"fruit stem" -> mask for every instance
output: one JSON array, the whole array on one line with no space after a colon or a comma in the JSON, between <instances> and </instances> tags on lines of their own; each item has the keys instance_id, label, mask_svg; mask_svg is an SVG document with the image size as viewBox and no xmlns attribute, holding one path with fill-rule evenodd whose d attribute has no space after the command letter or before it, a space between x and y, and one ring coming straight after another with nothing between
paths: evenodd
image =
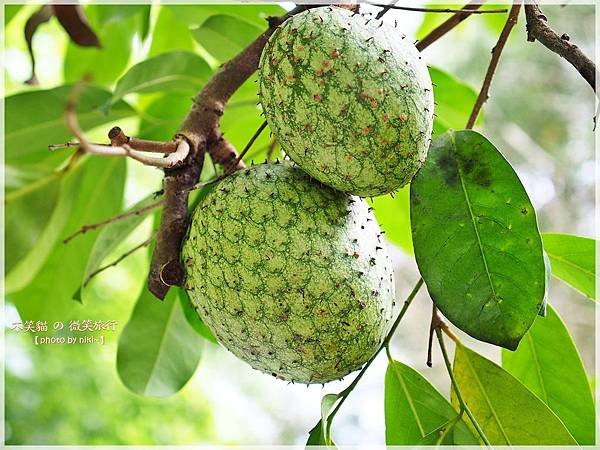
<instances>
[{"instance_id":1,"label":"fruit stem","mask_svg":"<svg viewBox=\"0 0 600 450\"><path fill-rule=\"evenodd\" d=\"M458 386L448 355L443 338L442 329L436 327L435 331L443 356L444 360L451 382L453 388L460 406L460 412L464 411L468 416L477 432L486 446L491 447L491 445L487 437L469 408L463 398L459 387ZM456 346L462 345L458 341Z\"/></svg>"},{"instance_id":2,"label":"fruit stem","mask_svg":"<svg viewBox=\"0 0 600 450\"><path fill-rule=\"evenodd\" d=\"M338 394L340 401L330 415L327 425L327 431L326 435L330 435L331 425L336 414L346 399L356 386L366 371L382 350L389 347L390 341L413 300L423 284L423 279L420 278L405 301L403 306L391 328L377 351L361 370L351 384Z\"/></svg>"}]
</instances>

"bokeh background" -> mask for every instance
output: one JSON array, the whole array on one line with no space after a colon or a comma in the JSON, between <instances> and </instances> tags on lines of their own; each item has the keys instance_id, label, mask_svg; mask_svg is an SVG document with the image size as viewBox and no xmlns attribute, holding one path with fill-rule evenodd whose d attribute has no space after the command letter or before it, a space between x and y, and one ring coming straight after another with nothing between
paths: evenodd
<instances>
[{"instance_id":1,"label":"bokeh background","mask_svg":"<svg viewBox=\"0 0 600 450\"><path fill-rule=\"evenodd\" d=\"M114 365L118 332L106 332L106 345L35 346L30 335L12 330L12 324L20 321L16 308L6 303L5 443L9 444L302 444L318 419L322 394L340 391L349 381L317 386L290 385L257 372L217 345L206 343L200 366L191 381L176 395L167 399L143 398L128 391L119 379ZM523 12L501 59L479 129L494 142L516 169L537 211L541 230L593 236L595 171L593 123L594 99L591 90L572 67L537 43L527 43ZM422 53L427 62L456 76L478 91L505 15L472 17ZM147 255L140 251L99 277L93 284L85 305L75 305L66 319L117 320L120 331L128 319L144 279ZM387 361L381 354L335 418L334 438L338 444L384 444L383 379ZM431 302L424 291L419 294L393 340L393 356L419 370L445 394L450 387L440 353L435 352L433 369L425 365ZM592 382L594 371L594 304L553 279L549 298L570 329ZM34 41L41 87L48 88L63 84L74 72L64 73L64 59L73 57L67 38L55 20L41 27ZM26 6L18 10L5 29L5 95L32 89L23 83L31 72L23 34L24 23L37 6ZM594 6L568 3L542 6L554 29L566 33L589 55L594 55ZM132 204L159 186L160 172L133 164L129 164L125 203ZM391 11L384 20L398 21L399 27L416 41L448 16L442 15ZM413 257L399 247L391 246L396 266L397 294L401 301L419 277ZM138 34L131 33L128 67L139 61L148 50L148 46L205 50L181 33L167 42L143 43ZM153 7L151 24L155 25L159 20L187 33L190 26L185 20L185 6ZM497 361L499 350L461 335L468 344ZM119 124L135 131L140 124L134 119ZM137 241L133 235L115 254L119 254ZM104 126L91 136L101 138L109 127ZM118 23L104 25L119 34ZM406 214L390 218L405 224ZM375 7L363 5L363 11L378 11Z\"/></svg>"}]
</instances>

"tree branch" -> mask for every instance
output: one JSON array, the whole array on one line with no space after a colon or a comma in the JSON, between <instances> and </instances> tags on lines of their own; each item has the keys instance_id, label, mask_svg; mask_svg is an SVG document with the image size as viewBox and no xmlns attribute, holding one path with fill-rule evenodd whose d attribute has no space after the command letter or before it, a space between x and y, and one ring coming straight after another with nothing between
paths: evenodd
<instances>
[{"instance_id":1,"label":"tree branch","mask_svg":"<svg viewBox=\"0 0 600 450\"><path fill-rule=\"evenodd\" d=\"M596 68L594 62L585 55L578 46L570 42L568 35L564 34L560 36L548 25L546 17L536 2L534 1L525 5L525 10L527 25L527 39L531 42L535 41L536 39L551 51L564 58L572 65L573 65L596 93Z\"/></svg>"},{"instance_id":2,"label":"tree branch","mask_svg":"<svg viewBox=\"0 0 600 450\"><path fill-rule=\"evenodd\" d=\"M424 8L418 7L398 6L394 4L388 5L377 3L367 3L373 6L380 7L387 9L417 12L441 13L482 14L489 14L506 13L508 10L504 8L500 9L480 10L467 10L463 9L441 8Z\"/></svg>"},{"instance_id":3,"label":"tree branch","mask_svg":"<svg viewBox=\"0 0 600 450\"><path fill-rule=\"evenodd\" d=\"M499 62L500 57L509 36L513 28L517 22L521 6L521 0L514 0L513 4L506 22L499 36L497 43L492 50L492 57L486 73L482 87L477 98L473 109L467 123L466 128L468 129L472 129L480 112L482 107L489 97L489 91L494 74Z\"/></svg>"},{"instance_id":4,"label":"tree branch","mask_svg":"<svg viewBox=\"0 0 600 450\"><path fill-rule=\"evenodd\" d=\"M486 0L473 0L462 8L459 12L456 13L432 31L420 41L416 43L416 47L420 52L450 31L466 19L472 15L472 11L478 10Z\"/></svg>"}]
</instances>

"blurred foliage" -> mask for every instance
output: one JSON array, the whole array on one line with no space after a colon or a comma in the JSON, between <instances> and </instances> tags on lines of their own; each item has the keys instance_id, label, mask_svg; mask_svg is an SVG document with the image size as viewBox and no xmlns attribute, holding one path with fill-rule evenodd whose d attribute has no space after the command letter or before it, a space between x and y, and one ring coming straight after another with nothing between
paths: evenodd
<instances>
[{"instance_id":1,"label":"blurred foliage","mask_svg":"<svg viewBox=\"0 0 600 450\"><path fill-rule=\"evenodd\" d=\"M21 230L18 221L6 222L12 236L8 269L26 264L32 269L29 278L21 278L7 299L19 308L20 319L11 305L8 311L15 321L30 319L67 321L71 319L117 320L119 333L107 334L107 345L35 346L30 336L12 331L7 332L6 401L6 444L179 444L223 442L211 417L219 404L206 398L213 392L229 393L230 387L217 392L218 372L214 384L200 389L190 383L174 397L159 400L134 395L121 384L115 369L116 344L145 281L149 257L142 250L94 279L84 293L85 307L72 299L83 279L87 261L99 232L90 233L65 246L59 241L80 226L121 211L156 189L157 171L107 159L86 159L72 177L59 178L52 170L64 163L71 151L44 152L45 146L69 140L62 117L68 82L76 81L88 71L95 77L79 105L83 126L93 139L102 140L115 119L131 135L160 140L170 139L189 109L194 90L150 92L135 88L143 69L122 91L124 100L112 105L109 117L100 112L122 76L152 56L168 57L178 51L194 52L207 73L243 47L266 26L265 17L283 12L277 5L153 5L87 5L85 9L102 42L102 50L79 48L70 43L54 19L40 28L34 40L40 87L24 85L30 70L23 34L24 23L38 5L5 5L6 45L5 87L6 99L7 164L6 173L8 195L38 181L42 186L6 208L17 216L27 218L27 205L38 205L41 216L29 218ZM571 67L538 44L525 42L523 16L502 58L485 111L485 120L478 123L516 169L532 199L543 230L587 234L593 233L593 137L590 133L594 111L593 97ZM425 52L436 87L437 115L435 133L464 126L468 113L489 61L490 51L506 16L502 15L473 16ZM303 442L308 428L289 410L285 418L273 403L274 388L259 387L240 365L235 367L235 382L244 387L237 400L248 407L238 425L250 424L243 443L261 443L265 410L274 420L273 440ZM253 78L243 85L227 105L221 126L228 139L240 150L262 122ZM372 203L390 242L411 254L408 188L394 196L375 199ZM566 8L543 6L554 28L567 31L589 54L593 49L594 25L590 7L570 5ZM566 320L578 324L574 334L588 367L592 367L593 335L589 305L577 303ZM446 19L448 15L390 12L388 19L412 20L417 39ZM119 246L97 250L109 263L149 235L148 221L131 232ZM265 130L247 156L247 161L264 159L272 138ZM383 438L358 423L353 415L358 444ZM65 196L67 182L79 186L76 196ZM200 322L193 325L197 333L211 339ZM421 349L408 334L404 347ZM51 219L64 210L69 211L65 222ZM308 412L306 423L314 423L314 410ZM205 341L208 354L218 348ZM189 81L194 86L205 81L204 77ZM215 174L207 162L205 177ZM550 300L559 304L563 299L555 294ZM140 121L124 121L136 114ZM340 441L352 442L346 435Z\"/></svg>"}]
</instances>

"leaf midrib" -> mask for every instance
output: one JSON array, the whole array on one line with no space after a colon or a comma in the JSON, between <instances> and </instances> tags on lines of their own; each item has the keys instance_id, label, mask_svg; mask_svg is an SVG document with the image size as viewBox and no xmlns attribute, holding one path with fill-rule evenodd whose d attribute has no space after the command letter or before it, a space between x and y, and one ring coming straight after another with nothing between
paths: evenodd
<instances>
[{"instance_id":1,"label":"leaf midrib","mask_svg":"<svg viewBox=\"0 0 600 450\"><path fill-rule=\"evenodd\" d=\"M572 262L562 257L558 256L555 254L547 251L550 257L570 266L594 278L595 278L595 273L589 269L587 269Z\"/></svg>"},{"instance_id":2,"label":"leaf midrib","mask_svg":"<svg viewBox=\"0 0 600 450\"><path fill-rule=\"evenodd\" d=\"M397 378L406 397L409 404L409 406L417 424L420 434L423 439L426 435L424 428L421 422L413 402L412 398L403 378L401 374L396 366L396 362L391 362L392 369Z\"/></svg>"},{"instance_id":3,"label":"leaf midrib","mask_svg":"<svg viewBox=\"0 0 600 450\"><path fill-rule=\"evenodd\" d=\"M457 172L461 185L473 227L484 265L485 271L488 278L493 297L496 303L498 299L493 282L483 247L483 246L472 208L470 198L466 189L462 172L460 166L459 159L457 156L457 150L454 132L451 137L452 148L456 162Z\"/></svg>"}]
</instances>

